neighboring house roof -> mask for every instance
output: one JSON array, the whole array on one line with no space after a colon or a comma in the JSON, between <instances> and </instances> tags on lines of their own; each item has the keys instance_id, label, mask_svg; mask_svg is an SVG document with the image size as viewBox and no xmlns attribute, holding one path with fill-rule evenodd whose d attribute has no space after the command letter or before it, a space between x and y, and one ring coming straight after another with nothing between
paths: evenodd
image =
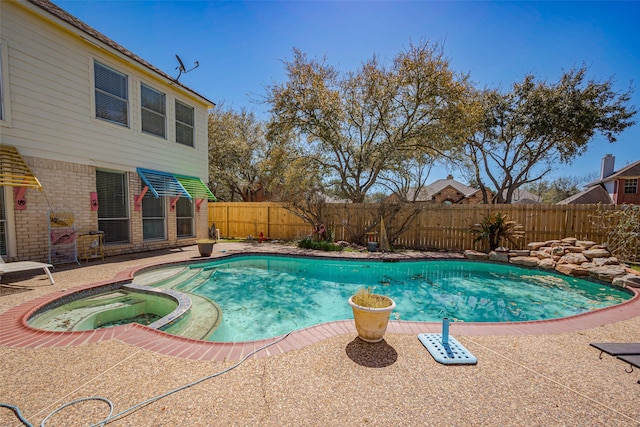
<instances>
[{"instance_id":1,"label":"neighboring house roof","mask_svg":"<svg viewBox=\"0 0 640 427\"><path fill-rule=\"evenodd\" d=\"M530 192L524 189L518 188L512 194L511 204L541 204L541 197ZM503 190L503 197L506 197L507 190Z\"/></svg>"},{"instance_id":2,"label":"neighboring house roof","mask_svg":"<svg viewBox=\"0 0 640 427\"><path fill-rule=\"evenodd\" d=\"M635 178L640 177L640 160L635 162L628 165L616 172L606 177L592 182L586 185L589 187L619 179L628 178Z\"/></svg>"},{"instance_id":3,"label":"neighboring house roof","mask_svg":"<svg viewBox=\"0 0 640 427\"><path fill-rule=\"evenodd\" d=\"M451 187L466 197L472 196L480 190L465 185L455 180L450 176L446 179L439 179L419 190L416 196L416 188L411 188L407 193L407 200L414 200L415 195L415 201L427 201L432 200L434 196L442 191L447 187Z\"/></svg>"},{"instance_id":4,"label":"neighboring house roof","mask_svg":"<svg viewBox=\"0 0 640 427\"><path fill-rule=\"evenodd\" d=\"M558 204L595 204L599 203L606 204L612 204L613 202L610 197L607 191L600 185L594 185L583 191L567 198L557 203Z\"/></svg>"},{"instance_id":5,"label":"neighboring house roof","mask_svg":"<svg viewBox=\"0 0 640 427\"><path fill-rule=\"evenodd\" d=\"M171 84L179 86L212 106L215 106L215 103L193 90L133 53L119 44L104 35L82 21L73 16L48 0L28 0L28 1L72 26L120 53L131 59L150 70L170 81Z\"/></svg>"},{"instance_id":6,"label":"neighboring house roof","mask_svg":"<svg viewBox=\"0 0 640 427\"><path fill-rule=\"evenodd\" d=\"M604 188L603 184L620 179L631 178L636 178L640 177L640 159L611 174L605 177L592 182L586 185L587 189L561 201L557 204L595 204L599 203L606 204L613 204L613 201L607 190Z\"/></svg>"},{"instance_id":7,"label":"neighboring house roof","mask_svg":"<svg viewBox=\"0 0 640 427\"><path fill-rule=\"evenodd\" d=\"M536 199L526 198L520 198L520 199L513 201L512 199L512 204L541 204L541 202L540 201Z\"/></svg>"}]
</instances>

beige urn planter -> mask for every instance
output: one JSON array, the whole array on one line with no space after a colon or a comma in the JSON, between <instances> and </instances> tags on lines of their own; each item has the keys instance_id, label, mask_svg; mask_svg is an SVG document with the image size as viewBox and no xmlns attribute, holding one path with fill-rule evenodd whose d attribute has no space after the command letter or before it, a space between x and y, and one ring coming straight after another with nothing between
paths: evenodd
<instances>
[{"instance_id":1,"label":"beige urn planter","mask_svg":"<svg viewBox=\"0 0 640 427\"><path fill-rule=\"evenodd\" d=\"M348 301L353 310L355 325L360 339L367 342L373 343L382 341L383 336L386 331L391 312L395 309L396 305L392 299L383 295L373 294L366 292L366 299L358 298L360 293L350 297Z\"/></svg>"}]
</instances>

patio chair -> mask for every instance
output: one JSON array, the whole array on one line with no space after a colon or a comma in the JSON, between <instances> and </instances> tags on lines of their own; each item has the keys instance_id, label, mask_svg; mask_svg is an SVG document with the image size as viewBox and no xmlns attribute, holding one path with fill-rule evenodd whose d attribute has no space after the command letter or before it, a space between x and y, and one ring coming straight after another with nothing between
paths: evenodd
<instances>
[{"instance_id":1,"label":"patio chair","mask_svg":"<svg viewBox=\"0 0 640 427\"><path fill-rule=\"evenodd\" d=\"M600 350L601 352L599 357L601 360L604 353L610 354L611 356L640 355L640 343L590 343L590 345Z\"/></svg>"},{"instance_id":2,"label":"patio chair","mask_svg":"<svg viewBox=\"0 0 640 427\"><path fill-rule=\"evenodd\" d=\"M49 264L31 261L22 261L7 263L5 263L3 258L4 257L0 256L0 276L6 273L9 273L25 271L37 269L43 269L47 275L52 286L55 282L49 268L53 268L53 265Z\"/></svg>"},{"instance_id":3,"label":"patio chair","mask_svg":"<svg viewBox=\"0 0 640 427\"><path fill-rule=\"evenodd\" d=\"M630 364L630 368L624 371L632 374L634 366L640 368L640 343L590 343L590 345L600 350L601 352L599 357L602 359L603 352L616 357L621 360ZM637 380L638 384L640 384L640 380Z\"/></svg>"},{"instance_id":4,"label":"patio chair","mask_svg":"<svg viewBox=\"0 0 640 427\"><path fill-rule=\"evenodd\" d=\"M624 370L628 373L629 373L633 372L633 368L634 366L640 368L640 355L618 355L617 358L630 364L630 366L628 370ZM639 385L640 384L640 380L638 380Z\"/></svg>"}]
</instances>

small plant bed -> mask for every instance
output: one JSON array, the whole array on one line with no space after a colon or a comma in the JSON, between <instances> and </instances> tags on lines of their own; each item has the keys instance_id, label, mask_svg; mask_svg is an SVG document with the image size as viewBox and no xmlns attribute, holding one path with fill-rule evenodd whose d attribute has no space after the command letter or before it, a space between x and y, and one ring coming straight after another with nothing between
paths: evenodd
<instances>
[{"instance_id":1,"label":"small plant bed","mask_svg":"<svg viewBox=\"0 0 640 427\"><path fill-rule=\"evenodd\" d=\"M305 238L298 242L298 247L306 249L320 250L325 251L342 251L343 247L334 243L326 241L315 241L309 238Z\"/></svg>"}]
</instances>

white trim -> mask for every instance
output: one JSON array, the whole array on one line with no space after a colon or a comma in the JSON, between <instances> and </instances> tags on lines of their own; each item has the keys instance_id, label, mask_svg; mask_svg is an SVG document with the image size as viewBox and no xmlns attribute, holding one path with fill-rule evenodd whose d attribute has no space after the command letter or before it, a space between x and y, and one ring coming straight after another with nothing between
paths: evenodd
<instances>
[{"instance_id":1,"label":"white trim","mask_svg":"<svg viewBox=\"0 0 640 427\"><path fill-rule=\"evenodd\" d=\"M132 101L132 78L130 74L122 71L118 68L106 63L104 61L93 58L91 69L92 109L92 113L93 119L112 124L126 128L133 129L132 118L132 105L134 104ZM120 123L120 122L97 116L96 105L96 91L99 90L96 86L95 75L95 65L97 61L103 68L105 68L126 78L127 86L127 96L126 100L127 112L127 124ZM115 99L121 99L117 98L114 96Z\"/></svg>"},{"instance_id":2,"label":"white trim","mask_svg":"<svg viewBox=\"0 0 640 427\"><path fill-rule=\"evenodd\" d=\"M10 92L11 94L9 79L9 64L8 45L4 40L0 40L0 93L1 91L0 107L2 114L0 120L0 125L8 127L11 127L11 99Z\"/></svg>"},{"instance_id":3,"label":"white trim","mask_svg":"<svg viewBox=\"0 0 640 427\"><path fill-rule=\"evenodd\" d=\"M13 187L5 186L0 188L4 193L5 211L6 219L5 217L6 233L6 249L7 253L6 256L10 259L17 256L17 242L16 238L15 215L13 202L14 198Z\"/></svg>"}]
</instances>

